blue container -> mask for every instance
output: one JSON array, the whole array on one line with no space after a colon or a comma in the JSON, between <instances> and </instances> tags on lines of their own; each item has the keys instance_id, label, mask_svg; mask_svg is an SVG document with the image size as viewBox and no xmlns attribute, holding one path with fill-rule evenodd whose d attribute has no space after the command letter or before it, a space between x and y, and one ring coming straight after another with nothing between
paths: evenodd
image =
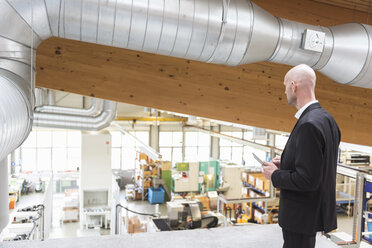
<instances>
[{"instance_id":1,"label":"blue container","mask_svg":"<svg viewBox=\"0 0 372 248\"><path fill-rule=\"evenodd\" d=\"M149 188L148 196L148 200L150 204L160 204L164 203L164 199L165 193L164 189L161 187L157 188L159 189L151 188Z\"/></svg>"},{"instance_id":2,"label":"blue container","mask_svg":"<svg viewBox=\"0 0 372 248\"><path fill-rule=\"evenodd\" d=\"M369 232L371 232L372 230L372 223L367 222L368 233ZM372 235L369 235L369 238L372 239Z\"/></svg>"}]
</instances>

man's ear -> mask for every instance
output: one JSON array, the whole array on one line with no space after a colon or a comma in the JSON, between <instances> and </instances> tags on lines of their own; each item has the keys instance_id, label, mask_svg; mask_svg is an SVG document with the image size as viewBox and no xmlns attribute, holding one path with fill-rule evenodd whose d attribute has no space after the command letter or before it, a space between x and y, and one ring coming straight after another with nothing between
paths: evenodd
<instances>
[{"instance_id":1,"label":"man's ear","mask_svg":"<svg viewBox=\"0 0 372 248\"><path fill-rule=\"evenodd\" d=\"M295 81L291 81L291 87L293 92L296 93L297 89L297 85Z\"/></svg>"}]
</instances>

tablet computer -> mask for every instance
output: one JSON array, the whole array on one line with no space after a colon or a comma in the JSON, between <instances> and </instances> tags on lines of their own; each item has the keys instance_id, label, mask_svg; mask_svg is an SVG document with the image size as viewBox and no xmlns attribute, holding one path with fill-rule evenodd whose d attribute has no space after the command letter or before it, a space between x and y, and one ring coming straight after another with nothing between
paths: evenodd
<instances>
[{"instance_id":1,"label":"tablet computer","mask_svg":"<svg viewBox=\"0 0 372 248\"><path fill-rule=\"evenodd\" d=\"M262 166L264 163L256 154L252 152L253 157L257 160L255 161L258 161Z\"/></svg>"}]
</instances>

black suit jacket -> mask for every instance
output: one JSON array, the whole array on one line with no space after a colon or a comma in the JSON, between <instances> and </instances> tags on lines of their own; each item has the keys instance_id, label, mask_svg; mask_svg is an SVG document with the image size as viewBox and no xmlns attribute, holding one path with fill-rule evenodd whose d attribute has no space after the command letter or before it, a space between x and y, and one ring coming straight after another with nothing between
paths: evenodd
<instances>
[{"instance_id":1,"label":"black suit jacket","mask_svg":"<svg viewBox=\"0 0 372 248\"><path fill-rule=\"evenodd\" d=\"M272 174L272 182L275 188L281 188L279 211L279 225L284 229L294 232L308 234L312 234L318 231L323 231L328 232L337 228L336 207L336 169L337 165L338 149L340 141L340 131L335 121L331 115L321 107L319 103L312 104L303 112L291 133L281 157L281 168Z\"/></svg>"}]
</instances>

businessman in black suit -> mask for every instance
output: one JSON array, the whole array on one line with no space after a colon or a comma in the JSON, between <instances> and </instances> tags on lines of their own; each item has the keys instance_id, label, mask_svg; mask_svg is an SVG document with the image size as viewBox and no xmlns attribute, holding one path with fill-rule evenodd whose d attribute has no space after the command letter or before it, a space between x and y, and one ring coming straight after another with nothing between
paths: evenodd
<instances>
[{"instance_id":1,"label":"businessman in black suit","mask_svg":"<svg viewBox=\"0 0 372 248\"><path fill-rule=\"evenodd\" d=\"M265 177L272 180L273 185L281 190L279 210L279 224L282 228L284 243L283 248L315 248L315 234L319 231L329 232L337 228L336 207L336 171L338 151L340 140L340 131L333 117L321 107L315 97L315 88L316 76L314 71L308 65L299 65L289 70L284 79L285 91L289 104L295 106L298 110L295 116L298 120L291 133L281 157L274 158L271 162L264 162L263 169Z\"/></svg>"}]
</instances>

